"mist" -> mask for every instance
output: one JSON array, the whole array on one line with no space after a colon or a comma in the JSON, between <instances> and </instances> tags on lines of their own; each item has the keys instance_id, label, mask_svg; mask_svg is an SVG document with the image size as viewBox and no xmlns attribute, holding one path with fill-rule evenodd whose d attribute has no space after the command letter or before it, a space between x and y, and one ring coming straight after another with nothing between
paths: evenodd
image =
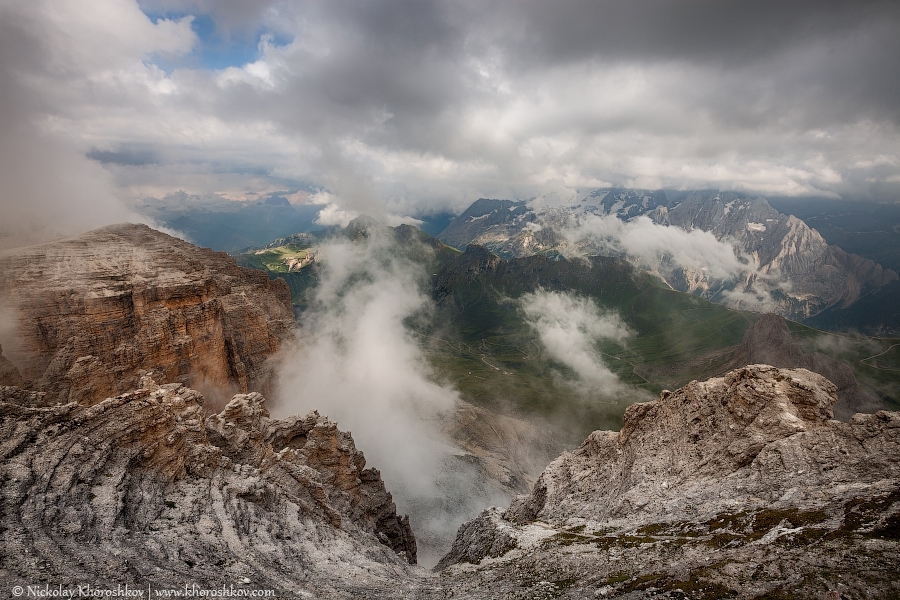
<instances>
[{"instance_id":1,"label":"mist","mask_svg":"<svg viewBox=\"0 0 900 600\"><path fill-rule=\"evenodd\" d=\"M159 228L153 220L130 209L119 199L113 177L100 163L87 158L85 143L65 134L65 118L49 115L49 104L54 100L41 85L49 81L60 85L65 77L77 76L81 65L76 62L94 55L83 47L78 57L57 45L64 36L59 32L38 31L35 25L36 19L19 5L0 5L0 146L0 211L4 215L0 224L0 248L26 245L79 234L104 225L123 222L140 222ZM115 54L109 47L95 47L97 55ZM91 37L91 31L79 30L86 40ZM165 30L170 23L163 23L158 29Z\"/></svg>"},{"instance_id":2,"label":"mist","mask_svg":"<svg viewBox=\"0 0 900 600\"><path fill-rule=\"evenodd\" d=\"M463 453L441 434L441 422L452 416L460 397L452 387L437 384L420 346L406 326L407 321L427 318L433 306L423 287L427 282L425 267L408 259L387 229L372 228L368 238L354 242L335 239L319 247L321 276L310 308L303 314L295 340L281 355L275 414L282 416L316 410L337 422L341 429L351 432L358 447L364 451L368 466L378 468L401 513L408 513L419 544L420 563L431 567L448 550L459 525L490 505L509 501L508 495L499 494L479 476L474 467L459 458ZM422 257L432 250L424 246L414 251Z\"/></svg>"},{"instance_id":3,"label":"mist","mask_svg":"<svg viewBox=\"0 0 900 600\"><path fill-rule=\"evenodd\" d=\"M596 346L600 340L623 341L632 334L620 317L614 313L601 311L593 300L566 293L541 290L520 297L520 305L527 322L535 331L551 359L567 367L574 374L574 378L557 378L576 389L583 397L612 397L625 391L625 387L618 378L605 364Z\"/></svg>"},{"instance_id":4,"label":"mist","mask_svg":"<svg viewBox=\"0 0 900 600\"><path fill-rule=\"evenodd\" d=\"M713 233L698 229L686 231L678 227L658 224L643 215L624 221L615 216L587 214L560 229L561 235L572 242L566 252L571 256L598 253L626 258L642 269L658 275L671 284L674 278L683 278L692 289L703 289L711 298L720 295L724 304L733 308L763 312L774 310L777 304L769 292L776 288L787 289L787 283L780 280L779 272L762 273L752 257L744 256L726 240L718 240Z\"/></svg>"}]
</instances>

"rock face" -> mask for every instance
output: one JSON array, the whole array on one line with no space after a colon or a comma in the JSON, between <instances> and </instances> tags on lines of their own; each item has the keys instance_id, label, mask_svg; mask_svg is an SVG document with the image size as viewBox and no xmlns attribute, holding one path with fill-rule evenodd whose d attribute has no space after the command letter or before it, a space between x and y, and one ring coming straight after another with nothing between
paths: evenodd
<instances>
[{"instance_id":1,"label":"rock face","mask_svg":"<svg viewBox=\"0 0 900 600\"><path fill-rule=\"evenodd\" d=\"M750 364L766 364L782 368L803 368L823 376L835 385L838 399L833 408L836 418L846 421L856 413L873 412L883 408L882 403L873 394L862 387L846 363L818 352L806 354L793 340L786 321L773 313L761 316L754 325L748 329L731 362L732 366L742 366Z\"/></svg>"},{"instance_id":2,"label":"rock face","mask_svg":"<svg viewBox=\"0 0 900 600\"><path fill-rule=\"evenodd\" d=\"M376 469L365 469L365 460L349 436L317 413L281 420L270 420L260 393L235 395L222 412L204 419L201 394L178 383L157 386L145 375L140 388L88 407L75 403L47 406L42 393L0 386L0 527L5 541L0 546L0 586L83 583L115 589L117 584L161 588L181 588L187 580L206 590L234 584L247 589L274 589L278 597L356 598L400 596L410 581L417 548L406 517L399 517Z\"/></svg>"},{"instance_id":3,"label":"rock face","mask_svg":"<svg viewBox=\"0 0 900 600\"><path fill-rule=\"evenodd\" d=\"M263 272L240 267L226 254L202 249L142 225L118 225L102 228L73 239L0 252L0 306L13 327L0 332L8 360L17 368L27 388L49 392L60 402L76 401L88 405L137 387L140 370L155 370L166 380L193 385L223 402L233 393L267 389L266 359L278 349L293 324L289 290L283 280L270 281Z\"/></svg>"},{"instance_id":4,"label":"rock face","mask_svg":"<svg viewBox=\"0 0 900 600\"><path fill-rule=\"evenodd\" d=\"M18 370L3 354L2 350L2 346L0 346L0 385L9 386L20 386L24 383Z\"/></svg>"},{"instance_id":5,"label":"rock face","mask_svg":"<svg viewBox=\"0 0 900 600\"><path fill-rule=\"evenodd\" d=\"M896 597L900 592L900 413L857 414L847 424L832 420L835 386L819 375L803 369L790 370L754 364L702 383L695 381L675 392L664 392L658 401L632 405L626 412L621 432L594 431L576 451L564 454L546 468L529 495L518 497L506 511L491 509L461 528L451 552L441 561L442 581L456 581L456 592L468 598L525 597L741 597L841 597Z\"/></svg>"},{"instance_id":6,"label":"rock face","mask_svg":"<svg viewBox=\"0 0 900 600\"><path fill-rule=\"evenodd\" d=\"M861 295L897 279L897 274L865 258L847 253L838 247L829 245L819 233L794 216L785 215L772 208L765 199L743 197L736 194L712 193L694 193L670 209L661 205L648 215L657 223L676 226L689 231L696 228L713 233L720 240L729 241L740 253L751 258L761 277L770 276L790 283L790 288L783 293L786 297L779 304L780 313L793 318L807 318L833 306L845 308L857 301Z\"/></svg>"}]
</instances>

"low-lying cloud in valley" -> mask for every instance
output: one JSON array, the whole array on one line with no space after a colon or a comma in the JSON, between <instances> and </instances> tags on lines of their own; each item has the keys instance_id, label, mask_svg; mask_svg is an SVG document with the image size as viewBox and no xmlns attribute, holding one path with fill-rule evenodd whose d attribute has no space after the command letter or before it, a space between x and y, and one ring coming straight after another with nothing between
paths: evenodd
<instances>
[{"instance_id":1,"label":"low-lying cloud in valley","mask_svg":"<svg viewBox=\"0 0 900 600\"><path fill-rule=\"evenodd\" d=\"M539 290L520 297L520 306L526 320L536 333L551 359L569 369L575 378L559 376L562 381L574 387L584 396L593 400L612 398L623 393L626 389L617 376L606 366L597 345L602 340L611 340L621 343L632 334L617 313L602 311L592 299L561 292Z\"/></svg>"},{"instance_id":2,"label":"low-lying cloud in valley","mask_svg":"<svg viewBox=\"0 0 900 600\"><path fill-rule=\"evenodd\" d=\"M420 546L420 562L433 565L446 549L460 523L490 504L509 500L481 486L473 467L456 457L461 453L441 434L442 422L450 417L460 397L454 389L436 383L423 351L408 329L407 320L427 317L433 306L424 289L426 273L421 265L404 258L404 249L397 246L389 230L374 227L367 238L356 242L335 239L319 247L321 274L311 307L303 315L295 343L282 353L275 413L280 415L301 414L314 409L336 421L342 429L351 431L357 446L364 451L369 465L379 469L401 512L409 512ZM425 245L415 251L427 254Z\"/></svg>"},{"instance_id":3,"label":"low-lying cloud in valley","mask_svg":"<svg viewBox=\"0 0 900 600\"><path fill-rule=\"evenodd\" d=\"M745 256L726 240L719 240L710 232L699 229L688 231L675 226L661 225L643 215L624 221L613 215L586 214L575 217L575 221L560 229L560 234L572 243L564 251L572 258L588 253L618 256L629 259L640 268L657 274L671 283L675 277L688 280L684 287L700 290L712 298L721 295L726 304L735 308L765 312L776 307L770 291L779 288L786 290L789 282L782 281L777 272L762 273L752 257Z\"/></svg>"}]
</instances>

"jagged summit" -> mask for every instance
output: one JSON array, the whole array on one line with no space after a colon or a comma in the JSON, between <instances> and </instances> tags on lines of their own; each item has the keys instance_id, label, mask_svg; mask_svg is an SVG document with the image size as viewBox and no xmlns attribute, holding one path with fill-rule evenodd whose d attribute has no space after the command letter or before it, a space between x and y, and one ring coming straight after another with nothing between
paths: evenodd
<instances>
[{"instance_id":1,"label":"jagged summit","mask_svg":"<svg viewBox=\"0 0 900 600\"><path fill-rule=\"evenodd\" d=\"M10 588L23 582L90 582L94 587L115 589L117 584L175 589L190 581L207 590L246 580L248 589L273 589L282 597L351 597L376 591L380 597L402 596L397 578L411 578L410 564L416 563L416 545L406 517L400 517L376 469L365 469L365 460L348 434L316 412L280 420L270 419L260 393L236 394L221 413L204 418L202 395L177 383L159 386L148 376L142 376L140 388L88 407L74 403L43 406L43 397L11 387L0 387L0 479L3 483L0 518L5 543L0 544L0 582Z\"/></svg>"},{"instance_id":2,"label":"jagged summit","mask_svg":"<svg viewBox=\"0 0 900 600\"><path fill-rule=\"evenodd\" d=\"M804 353L802 349L792 338L787 322L781 317L772 313L761 316L746 332L742 341L730 362L730 368L751 364L766 364L782 368L803 368L823 376L836 386L838 400L834 406L835 417L845 422L857 412L872 413L883 407L873 393L862 387L850 368L846 363L819 352Z\"/></svg>"},{"instance_id":3,"label":"jagged summit","mask_svg":"<svg viewBox=\"0 0 900 600\"><path fill-rule=\"evenodd\" d=\"M821 376L802 369L789 370L753 364L705 382L694 382L674 392L664 391L658 401L632 405L627 411L621 432L596 431L574 452L564 454L548 466L529 495L518 497L506 511L491 509L461 528L453 548L440 565L447 577L463 581L459 591L474 599L529 593L544 580L563 598L616 596L632 592L638 597L678 590L692 597L706 597L701 590L745 598L778 592L813 598L831 590L887 597L895 593L900 545L900 413L856 414L848 424L832 420L835 386Z\"/></svg>"},{"instance_id":4,"label":"jagged summit","mask_svg":"<svg viewBox=\"0 0 900 600\"><path fill-rule=\"evenodd\" d=\"M566 205L479 199L441 233L439 239L458 248L477 243L508 259L542 253L597 254L627 258L661 277L675 289L700 295L733 308L758 310L760 305L792 319L807 319L827 309L841 310L898 279L897 274L865 258L851 254L827 243L820 234L796 217L779 213L764 198L710 190L685 192L609 189L596 190ZM654 224L690 232L697 230L711 233L717 240L730 246L747 267L724 276L711 274L708 264L681 264L671 256L643 256L644 246L636 249L616 239L607 239L617 228L607 225L596 240L578 228L595 217L611 217L624 222L649 219L642 227L628 231L633 240L661 235L651 230ZM676 255L678 248L668 248Z\"/></svg>"}]
</instances>

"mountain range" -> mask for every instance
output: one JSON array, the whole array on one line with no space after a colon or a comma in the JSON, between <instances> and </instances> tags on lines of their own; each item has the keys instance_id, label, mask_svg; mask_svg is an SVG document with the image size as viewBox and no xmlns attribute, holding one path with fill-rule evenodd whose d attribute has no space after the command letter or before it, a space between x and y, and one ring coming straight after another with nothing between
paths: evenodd
<instances>
[{"instance_id":1,"label":"mountain range","mask_svg":"<svg viewBox=\"0 0 900 600\"><path fill-rule=\"evenodd\" d=\"M862 299L877 294L880 304L891 305L896 293L897 274L867 259L828 244L820 234L798 218L775 211L765 199L720 192L677 192L610 189L594 191L571 204L559 206L533 202L483 199L476 201L437 237L446 243L461 249L471 243L482 245L499 255L512 258L536 254L575 256L601 254L623 258L663 279L673 289L696 294L730 307L773 312L795 320L811 319L825 312L818 322L886 335L900 331L900 321L885 313L868 316L851 308ZM850 308L852 316L842 321L839 315Z\"/></svg>"},{"instance_id":2,"label":"mountain range","mask_svg":"<svg viewBox=\"0 0 900 600\"><path fill-rule=\"evenodd\" d=\"M343 229L287 237L237 257L267 270L243 267L229 255L200 248L141 225L110 226L72 239L2 252L0 298L0 480L2 487L0 583L10 588L25 582L180 588L184 581L272 590L283 596L341 598L648 597L889 597L896 592L898 486L897 341L837 335L776 316L736 310L676 289L627 258L570 252L562 242L545 252L505 257L473 242L462 252L408 225L390 229L363 217ZM448 459L479 475L446 499L451 504L495 489L509 507L471 514L428 505L413 508L451 514L460 531L439 535L416 526L422 514L398 514L404 491L391 489L351 435L319 412L273 418L266 407L281 402L274 382L283 350L298 342L293 318L314 319L334 260L372 245L382 248L349 277L338 298L397 258L430 306L400 321L403 336L423 352L422 372L459 392L453 409L440 418ZM515 202L503 210L526 222L541 240L556 234ZM434 573L413 565L439 544L447 552Z\"/></svg>"}]
</instances>

